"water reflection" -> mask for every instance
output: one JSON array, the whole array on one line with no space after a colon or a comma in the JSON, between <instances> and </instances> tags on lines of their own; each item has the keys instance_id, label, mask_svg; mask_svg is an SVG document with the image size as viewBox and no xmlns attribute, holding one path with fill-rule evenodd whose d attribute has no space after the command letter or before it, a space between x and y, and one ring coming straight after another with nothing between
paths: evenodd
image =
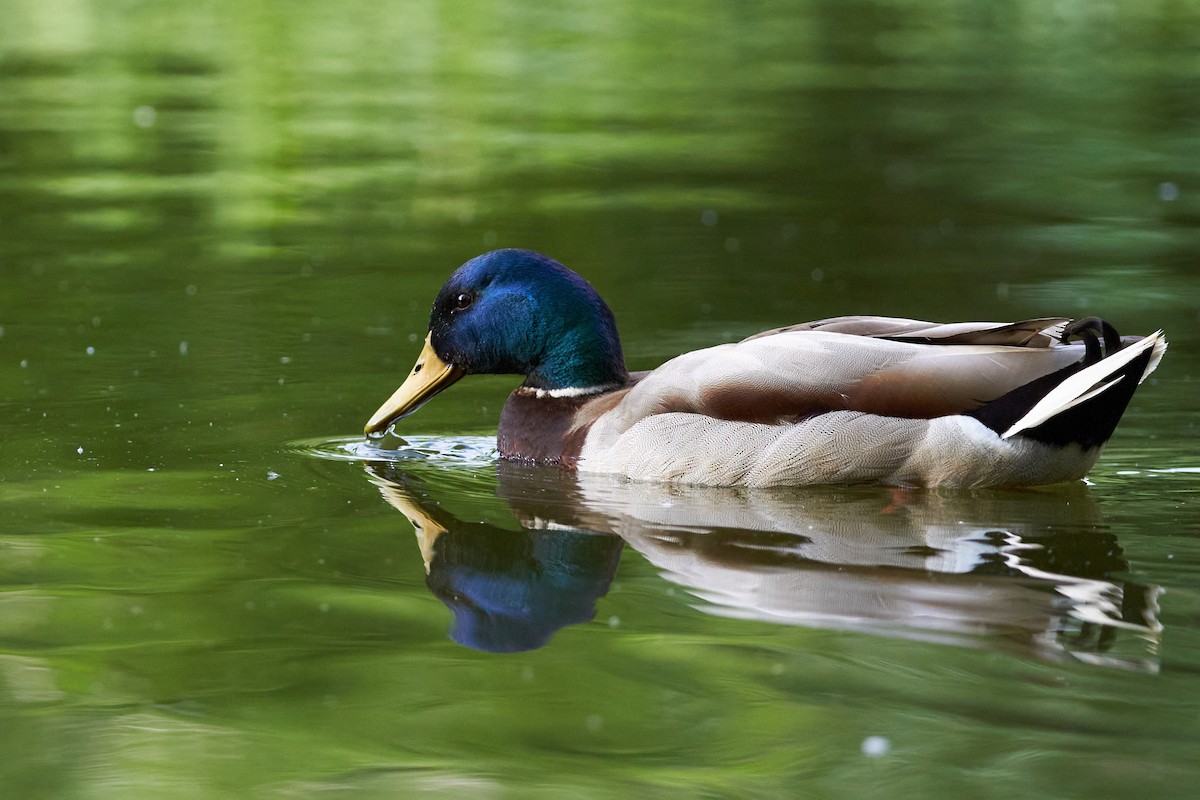
<instances>
[{"instance_id":1,"label":"water reflection","mask_svg":"<svg viewBox=\"0 0 1200 800\"><path fill-rule=\"evenodd\" d=\"M589 621L616 574L623 545L630 545L669 581L686 589L700 611L718 616L809 627L841 629L1150 671L1157 670L1157 588L1114 577L1130 568L1115 537L1103 528L1099 510L1084 487L1046 491L992 491L974 494L868 489L753 490L642 484L499 464L497 493L520 529L456 518L444 505L454 495L434 475L406 470L405 462L374 462L366 468L385 499L413 524L432 591L453 611L452 639L479 650L510 651L540 648L562 627Z\"/></svg>"}]
</instances>

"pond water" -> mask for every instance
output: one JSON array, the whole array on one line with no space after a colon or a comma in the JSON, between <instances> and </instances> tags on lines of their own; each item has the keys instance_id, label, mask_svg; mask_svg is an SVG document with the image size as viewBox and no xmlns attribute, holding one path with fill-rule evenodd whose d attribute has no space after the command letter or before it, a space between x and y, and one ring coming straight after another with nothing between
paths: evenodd
<instances>
[{"instance_id":1,"label":"pond water","mask_svg":"<svg viewBox=\"0 0 1200 800\"><path fill-rule=\"evenodd\" d=\"M356 797L1192 797L1200 777L1200 443L1195 402L1200 369L1200 3L712 2L693 3L343 2L188 3L5 0L0 48L0 796L27 798ZM1166 329L1172 350L1138 394L1086 485L1025 491L923 492L876 488L745 491L635 485L496 463L492 435L511 377L465 380L376 443L358 433L417 357L433 294L459 262L498 245L538 248L586 275L615 310L631 368L789 322L855 312L950 320L1101 314L1127 334Z\"/></svg>"}]
</instances>

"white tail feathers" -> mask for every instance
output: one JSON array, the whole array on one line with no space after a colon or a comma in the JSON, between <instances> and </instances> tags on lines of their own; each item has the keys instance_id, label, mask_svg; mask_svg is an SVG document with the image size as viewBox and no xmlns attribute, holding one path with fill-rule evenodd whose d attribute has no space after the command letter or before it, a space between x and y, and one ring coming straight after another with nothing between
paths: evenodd
<instances>
[{"instance_id":1,"label":"white tail feathers","mask_svg":"<svg viewBox=\"0 0 1200 800\"><path fill-rule=\"evenodd\" d=\"M1156 368L1168 345L1160 330L1126 347L1069 377L1051 391L1003 434L1001 438L1006 439L1022 431L1040 425L1056 415L1093 398L1120 382L1123 376L1111 377L1148 349L1152 349L1149 363L1139 378L1139 383Z\"/></svg>"}]
</instances>

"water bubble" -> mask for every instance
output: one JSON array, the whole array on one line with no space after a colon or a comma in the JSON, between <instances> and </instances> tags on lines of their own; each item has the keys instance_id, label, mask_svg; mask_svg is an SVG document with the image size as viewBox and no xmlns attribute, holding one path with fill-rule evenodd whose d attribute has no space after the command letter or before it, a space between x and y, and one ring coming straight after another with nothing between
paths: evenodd
<instances>
[{"instance_id":1,"label":"water bubble","mask_svg":"<svg viewBox=\"0 0 1200 800\"><path fill-rule=\"evenodd\" d=\"M20 367L23 368L27 368L28 364L28 362L25 358L20 361Z\"/></svg>"},{"instance_id":2,"label":"water bubble","mask_svg":"<svg viewBox=\"0 0 1200 800\"><path fill-rule=\"evenodd\" d=\"M268 470L266 476L269 481L273 481L279 478L280 474L272 470Z\"/></svg>"},{"instance_id":3,"label":"water bubble","mask_svg":"<svg viewBox=\"0 0 1200 800\"><path fill-rule=\"evenodd\" d=\"M154 126L157 118L157 113L154 107L147 105L142 105L134 109L132 116L133 123L139 128L146 129Z\"/></svg>"},{"instance_id":4,"label":"water bubble","mask_svg":"<svg viewBox=\"0 0 1200 800\"><path fill-rule=\"evenodd\" d=\"M188 284L185 288L185 293L189 296L194 296L197 294L198 290L197 286L193 284Z\"/></svg>"},{"instance_id":5,"label":"water bubble","mask_svg":"<svg viewBox=\"0 0 1200 800\"><path fill-rule=\"evenodd\" d=\"M719 219L718 212L714 209L705 209L701 215L701 223L706 227L712 227L716 225Z\"/></svg>"},{"instance_id":6,"label":"water bubble","mask_svg":"<svg viewBox=\"0 0 1200 800\"><path fill-rule=\"evenodd\" d=\"M97 328L101 326L101 318L98 316L93 316L91 322L93 326Z\"/></svg>"},{"instance_id":7,"label":"water bubble","mask_svg":"<svg viewBox=\"0 0 1200 800\"><path fill-rule=\"evenodd\" d=\"M609 627L614 629L620 626L620 618L615 615L609 617L608 622Z\"/></svg>"},{"instance_id":8,"label":"water bubble","mask_svg":"<svg viewBox=\"0 0 1200 800\"><path fill-rule=\"evenodd\" d=\"M96 349L92 346L88 346L86 349L86 353L89 357L90 356L94 355Z\"/></svg>"},{"instance_id":9,"label":"water bubble","mask_svg":"<svg viewBox=\"0 0 1200 800\"><path fill-rule=\"evenodd\" d=\"M76 452L81 455L84 453L84 448L81 446L77 448Z\"/></svg>"},{"instance_id":10,"label":"water bubble","mask_svg":"<svg viewBox=\"0 0 1200 800\"><path fill-rule=\"evenodd\" d=\"M280 359L280 363L285 365L290 364L292 360L290 356L281 356Z\"/></svg>"},{"instance_id":11,"label":"water bubble","mask_svg":"<svg viewBox=\"0 0 1200 800\"><path fill-rule=\"evenodd\" d=\"M885 737L876 735L866 736L861 745L861 750L863 754L869 757L880 757L888 754L890 750L891 746L890 740Z\"/></svg>"},{"instance_id":12,"label":"water bubble","mask_svg":"<svg viewBox=\"0 0 1200 800\"><path fill-rule=\"evenodd\" d=\"M814 268L810 273L810 278L813 282L818 283L822 282L825 275L824 271L820 268Z\"/></svg>"},{"instance_id":13,"label":"water bubble","mask_svg":"<svg viewBox=\"0 0 1200 800\"><path fill-rule=\"evenodd\" d=\"M189 351L188 341L184 340L180 342L178 347L180 356L187 356Z\"/></svg>"},{"instance_id":14,"label":"water bubble","mask_svg":"<svg viewBox=\"0 0 1200 800\"><path fill-rule=\"evenodd\" d=\"M1157 192L1159 199L1165 202L1171 202L1177 200L1180 194L1178 186L1174 183L1169 181L1158 183Z\"/></svg>"}]
</instances>

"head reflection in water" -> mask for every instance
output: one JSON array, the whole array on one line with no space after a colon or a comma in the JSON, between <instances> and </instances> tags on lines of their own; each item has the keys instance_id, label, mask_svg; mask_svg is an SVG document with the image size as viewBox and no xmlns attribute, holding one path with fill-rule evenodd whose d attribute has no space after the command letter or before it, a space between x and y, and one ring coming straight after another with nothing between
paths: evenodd
<instances>
[{"instance_id":1,"label":"head reflection in water","mask_svg":"<svg viewBox=\"0 0 1200 800\"><path fill-rule=\"evenodd\" d=\"M431 590L455 615L449 636L456 642L475 649L492 652L516 652L540 648L560 628L589 621L594 617L596 600L605 594L615 575L623 543L617 536L565 530L512 532L486 525L473 525L442 533L434 544L426 582Z\"/></svg>"}]
</instances>

